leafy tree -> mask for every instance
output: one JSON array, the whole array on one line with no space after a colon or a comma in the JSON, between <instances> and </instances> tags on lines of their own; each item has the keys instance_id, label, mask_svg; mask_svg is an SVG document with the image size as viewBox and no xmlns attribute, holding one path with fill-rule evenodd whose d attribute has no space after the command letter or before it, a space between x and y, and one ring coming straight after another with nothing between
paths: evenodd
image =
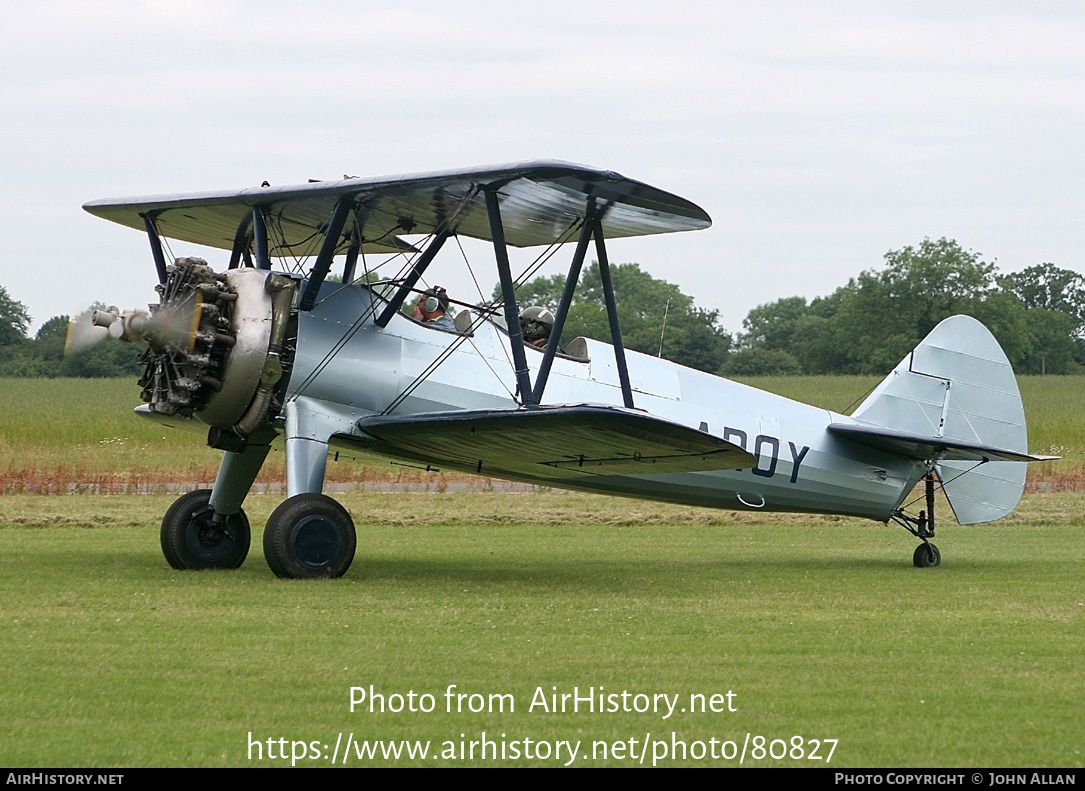
<instances>
[{"instance_id":1,"label":"leafy tree","mask_svg":"<svg viewBox=\"0 0 1085 791\"><path fill-rule=\"evenodd\" d=\"M688 366L711 372L717 371L725 360L731 345L731 336L718 326L718 311L697 308L692 299L673 284L654 278L634 263L610 265L624 344L628 348L649 354L662 356ZM593 263L583 270L562 336L562 342L566 343L578 335L609 341L611 336L598 263ZM560 301L565 281L564 275L534 278L517 289L517 300L520 308L536 304L556 311ZM501 300L500 287L494 287L494 300Z\"/></svg>"},{"instance_id":2,"label":"leafy tree","mask_svg":"<svg viewBox=\"0 0 1085 791\"><path fill-rule=\"evenodd\" d=\"M839 306L841 290L831 298L816 298L808 304L803 297L789 297L761 305L751 310L744 322L745 331L740 337L738 351L729 356L721 371L723 375L731 376L772 375L785 375L832 370L843 364L843 360L832 360L837 349L831 342L832 330L827 321Z\"/></svg>"},{"instance_id":3,"label":"leafy tree","mask_svg":"<svg viewBox=\"0 0 1085 791\"><path fill-rule=\"evenodd\" d=\"M146 346L141 343L128 343L111 340L106 340L89 348L66 355L61 366L61 373L65 376L92 378L135 376L139 375L142 369L138 361Z\"/></svg>"},{"instance_id":4,"label":"leafy tree","mask_svg":"<svg viewBox=\"0 0 1085 791\"><path fill-rule=\"evenodd\" d=\"M27 340L27 333L31 319L27 307L22 303L12 298L4 286L0 286L0 347L4 347L22 343Z\"/></svg>"},{"instance_id":5,"label":"leafy tree","mask_svg":"<svg viewBox=\"0 0 1085 791\"><path fill-rule=\"evenodd\" d=\"M1081 341L1075 337L1077 326L1073 317L1061 311L1034 308L1025 311L1025 318L1032 343L1029 352L1015 363L1015 372L1025 374L1067 374L1080 373L1082 367L1080 363Z\"/></svg>"},{"instance_id":6,"label":"leafy tree","mask_svg":"<svg viewBox=\"0 0 1085 791\"><path fill-rule=\"evenodd\" d=\"M58 342L63 346L67 333L69 322L69 316L58 315L52 317L48 320L40 327L35 336L35 340L41 341Z\"/></svg>"},{"instance_id":7,"label":"leafy tree","mask_svg":"<svg viewBox=\"0 0 1085 791\"><path fill-rule=\"evenodd\" d=\"M977 305L994 289L994 265L981 260L979 254L963 249L957 242L943 238L936 241L926 239L917 247L908 246L885 254L886 267L880 271L870 270L863 272L846 287L838 309L829 320L835 327L838 342L847 339L847 347L844 351L845 373L872 374L885 372L894 366L943 319L958 313L974 313Z\"/></svg>"},{"instance_id":8,"label":"leafy tree","mask_svg":"<svg viewBox=\"0 0 1085 791\"><path fill-rule=\"evenodd\" d=\"M802 372L800 363L792 354L785 350L768 348L763 346L741 349L729 355L719 372L725 376L777 376L796 375Z\"/></svg>"},{"instance_id":9,"label":"leafy tree","mask_svg":"<svg viewBox=\"0 0 1085 791\"><path fill-rule=\"evenodd\" d=\"M1002 303L1003 314L995 309L995 265L983 261L979 254L963 249L957 242L944 238L887 252L883 270L865 270L815 308L812 302L810 313L824 318L820 324L804 324L802 353L798 354L807 373L878 374L891 369L943 319L958 313L974 315L987 314L994 331L1012 358L1027 353L1029 345L1027 329L1022 315L1012 316L1012 304Z\"/></svg>"},{"instance_id":10,"label":"leafy tree","mask_svg":"<svg viewBox=\"0 0 1085 791\"><path fill-rule=\"evenodd\" d=\"M1062 269L1050 263L1044 263L1024 269L1020 272L998 277L998 283L1003 290L1016 296L1028 310L1039 309L1059 312L1072 317L1075 321L1073 333L1079 337L1085 334L1085 278L1071 270Z\"/></svg>"},{"instance_id":11,"label":"leafy tree","mask_svg":"<svg viewBox=\"0 0 1085 791\"><path fill-rule=\"evenodd\" d=\"M1085 293L1077 275L1046 264L1006 278L997 278L994 266L952 240L944 238L886 253L884 269L864 271L828 296L807 302L798 296L754 308L745 320L742 349L787 352L804 373L882 374L891 369L942 320L957 313L969 314L984 322L998 339L1011 362L1020 372L1067 372L1075 368L1075 356L1082 347L1066 329L1066 323L1043 311L1085 317ZM731 366L773 366L781 363L781 358L748 354ZM1080 326L1076 317L1070 327Z\"/></svg>"},{"instance_id":12,"label":"leafy tree","mask_svg":"<svg viewBox=\"0 0 1085 791\"><path fill-rule=\"evenodd\" d=\"M752 309L742 323L746 330L741 339L741 345L745 348L762 348L774 350L794 350L800 343L796 336L803 319L809 315L809 307L805 298L798 296L780 299L774 302L760 305Z\"/></svg>"},{"instance_id":13,"label":"leafy tree","mask_svg":"<svg viewBox=\"0 0 1085 791\"><path fill-rule=\"evenodd\" d=\"M921 339L943 319L972 305L993 290L996 265L980 260L980 254L964 250L956 241L943 238L932 242L928 237L916 248L908 246L898 251L890 251L885 255L886 269L874 276L887 295L907 304L897 306L897 313L908 310L902 317L914 323Z\"/></svg>"},{"instance_id":14,"label":"leafy tree","mask_svg":"<svg viewBox=\"0 0 1085 791\"><path fill-rule=\"evenodd\" d=\"M554 312L559 306L564 287L565 279L564 275L557 274L549 277L537 277L519 286L516 290L517 301L521 307L536 305L546 308ZM500 303L503 299L500 284L496 284L493 291L493 300Z\"/></svg>"},{"instance_id":15,"label":"leafy tree","mask_svg":"<svg viewBox=\"0 0 1085 791\"><path fill-rule=\"evenodd\" d=\"M19 347L17 359L9 360L3 368L5 375L47 377L55 377L64 375L62 370L69 319L67 316L54 316L44 323L33 338Z\"/></svg>"}]
</instances>

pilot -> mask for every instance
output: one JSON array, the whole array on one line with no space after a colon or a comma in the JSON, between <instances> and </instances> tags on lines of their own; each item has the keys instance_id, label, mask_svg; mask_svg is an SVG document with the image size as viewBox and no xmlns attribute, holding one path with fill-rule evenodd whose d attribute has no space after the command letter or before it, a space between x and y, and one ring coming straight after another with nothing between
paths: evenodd
<instances>
[{"instance_id":1,"label":"pilot","mask_svg":"<svg viewBox=\"0 0 1085 791\"><path fill-rule=\"evenodd\" d=\"M450 302L445 289L439 286L433 286L421 294L411 313L411 317L423 322L428 326L453 331L457 331L453 318L447 313Z\"/></svg>"},{"instance_id":2,"label":"pilot","mask_svg":"<svg viewBox=\"0 0 1085 791\"><path fill-rule=\"evenodd\" d=\"M533 346L541 348L545 347L555 324L555 319L553 313L547 309L539 306L531 306L522 310L519 315L520 328L525 341Z\"/></svg>"}]
</instances>

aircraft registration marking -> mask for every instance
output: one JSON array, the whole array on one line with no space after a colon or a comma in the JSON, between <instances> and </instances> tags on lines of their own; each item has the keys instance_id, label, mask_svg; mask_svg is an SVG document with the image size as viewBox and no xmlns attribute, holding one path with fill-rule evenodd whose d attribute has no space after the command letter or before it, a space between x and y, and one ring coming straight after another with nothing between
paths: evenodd
<instances>
[{"instance_id":1,"label":"aircraft registration marking","mask_svg":"<svg viewBox=\"0 0 1085 791\"><path fill-rule=\"evenodd\" d=\"M764 477L775 477L780 455L781 439L767 434L759 434L755 437L752 454L759 460L751 470L752 474ZM788 441L792 463L789 484L797 483L800 467L811 447L803 445L800 449L793 441ZM748 450L748 433L740 429L724 426L723 440L739 445L744 450ZM763 463L768 463L763 468Z\"/></svg>"}]
</instances>

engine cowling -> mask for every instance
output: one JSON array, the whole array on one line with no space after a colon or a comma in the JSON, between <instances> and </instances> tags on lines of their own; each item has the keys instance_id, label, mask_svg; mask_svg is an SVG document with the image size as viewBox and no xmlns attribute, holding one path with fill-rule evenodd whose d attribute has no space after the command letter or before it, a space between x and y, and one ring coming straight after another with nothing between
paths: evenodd
<instances>
[{"instance_id":1,"label":"engine cowling","mask_svg":"<svg viewBox=\"0 0 1085 791\"><path fill-rule=\"evenodd\" d=\"M197 419L210 427L209 444L229 450L242 449L249 435L268 421L276 392L284 374L283 345L289 323L296 280L264 270L246 268L217 273L201 258L179 258L167 270L167 281L157 287L161 301L146 311L96 314L93 321L100 326L109 326L110 334L127 341L146 341L149 346L142 359L145 369L139 381L143 398L153 412L166 416Z\"/></svg>"}]
</instances>

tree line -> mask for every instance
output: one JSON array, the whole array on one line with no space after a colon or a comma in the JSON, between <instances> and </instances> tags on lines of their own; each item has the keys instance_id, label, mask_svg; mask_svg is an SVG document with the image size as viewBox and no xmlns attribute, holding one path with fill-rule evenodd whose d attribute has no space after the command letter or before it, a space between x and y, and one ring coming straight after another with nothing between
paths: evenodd
<instances>
[{"instance_id":1,"label":"tree line","mask_svg":"<svg viewBox=\"0 0 1085 791\"><path fill-rule=\"evenodd\" d=\"M1070 374L1085 371L1085 280L1075 272L1044 263L1002 276L994 264L983 261L979 254L964 249L955 241L944 238L886 253L882 269L864 271L828 296L815 298L789 297L755 307L746 317L734 350L721 370L730 375L785 374L883 374L889 371L943 319L956 314L970 315L984 323L997 338L1017 374Z\"/></svg>"},{"instance_id":2,"label":"tree line","mask_svg":"<svg viewBox=\"0 0 1085 791\"><path fill-rule=\"evenodd\" d=\"M11 297L4 286L0 286L0 376L21 377L81 377L85 378L137 376L143 371L138 361L144 349L142 344L102 342L88 348L72 349L65 353L69 322L69 316L54 316L44 323L32 338L28 336L31 317L25 305ZM81 315L85 319L94 308L105 308L104 304L96 303Z\"/></svg>"},{"instance_id":3,"label":"tree line","mask_svg":"<svg viewBox=\"0 0 1085 791\"><path fill-rule=\"evenodd\" d=\"M652 277L634 262L610 266L626 347L698 369L727 376L814 374L886 374L944 317L967 313L983 322L999 340L1016 372L1026 374L1072 374L1085 372L1085 280L1077 273L1045 262L1012 274L1000 274L995 264L943 237L886 253L882 267L864 271L825 297L792 296L757 306L744 319L741 332L732 335L721 326L719 310L696 307L693 298L671 283ZM31 320L26 308L0 287L0 376L136 376L140 346L107 342L70 354L63 354L69 318L57 315L45 323L32 339L26 334ZM560 342L580 336L609 340L610 334L598 264L584 268ZM534 278L516 289L519 306L539 305L556 311L564 288L564 275Z\"/></svg>"},{"instance_id":4,"label":"tree line","mask_svg":"<svg viewBox=\"0 0 1085 791\"><path fill-rule=\"evenodd\" d=\"M983 321L997 338L1018 374L1069 374L1085 372L1085 279L1075 272L1044 263L1007 275L953 240L941 238L886 253L883 267L865 271L828 295L809 300L798 295L754 307L743 321L743 331L733 335L719 327L719 311L700 309L674 285L652 278L635 263L611 266L626 346L642 352L663 356L691 367L728 376L823 374L886 374L944 318L963 313ZM564 343L579 335L605 339L610 338L597 264L585 270L562 337ZM530 281L517 291L520 304L539 304L554 310L559 302L564 279L559 275Z\"/></svg>"}]
</instances>

